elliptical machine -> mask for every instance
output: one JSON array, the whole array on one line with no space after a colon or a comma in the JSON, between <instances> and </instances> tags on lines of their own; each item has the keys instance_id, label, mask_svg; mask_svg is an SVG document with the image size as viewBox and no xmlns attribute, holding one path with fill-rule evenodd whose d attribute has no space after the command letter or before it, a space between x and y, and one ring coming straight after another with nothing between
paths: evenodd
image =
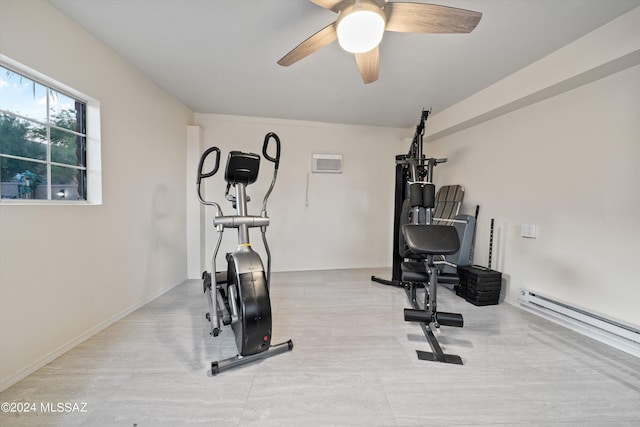
<instances>
[{"instance_id":1,"label":"elliptical machine","mask_svg":"<svg viewBox=\"0 0 640 427\"><path fill-rule=\"evenodd\" d=\"M211 272L204 271L202 275L204 292L208 303L209 312L205 315L211 326L210 335L214 338L221 333L221 324L230 325L234 333L238 354L232 357L211 363L211 374L216 375L225 370L292 350L294 345L291 340L275 345L271 344L272 321L269 291L271 267L271 255L266 238L266 229L269 224L267 213L267 202L275 184L279 165L281 145L279 138L275 133L270 132L265 135L262 152L263 158L275 164L271 184L264 197L260 217L247 214L247 203L250 199L246 192L246 187L257 181L261 157L257 154L232 151L228 154L225 172L226 187L225 197L236 211L236 215L224 216L218 202L204 200L201 191L201 181L216 174L219 168L221 153L219 147L211 147L204 152L199 161L197 181L197 192L199 200L203 205L213 206L217 209L213 222L218 234L217 244L211 258ZM225 228L236 228L238 232L238 245L234 251L226 255L227 270L218 272L216 268L216 260ZM267 258L267 266L266 273L260 255L252 249L249 238L249 228L260 227ZM215 152L214 166L211 171L204 173L203 169L206 159ZM276 144L275 158L268 154L269 142L272 138ZM235 195L229 194L231 186L235 191Z\"/></svg>"}]
</instances>

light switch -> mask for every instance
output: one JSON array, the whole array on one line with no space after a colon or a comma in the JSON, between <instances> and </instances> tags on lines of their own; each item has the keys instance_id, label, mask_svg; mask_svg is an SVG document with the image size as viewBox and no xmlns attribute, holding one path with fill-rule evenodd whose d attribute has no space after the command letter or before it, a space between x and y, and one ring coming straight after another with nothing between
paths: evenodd
<instances>
[{"instance_id":1,"label":"light switch","mask_svg":"<svg viewBox=\"0 0 640 427\"><path fill-rule=\"evenodd\" d=\"M536 225L528 224L522 224L521 227L521 237L535 239L536 237Z\"/></svg>"}]
</instances>

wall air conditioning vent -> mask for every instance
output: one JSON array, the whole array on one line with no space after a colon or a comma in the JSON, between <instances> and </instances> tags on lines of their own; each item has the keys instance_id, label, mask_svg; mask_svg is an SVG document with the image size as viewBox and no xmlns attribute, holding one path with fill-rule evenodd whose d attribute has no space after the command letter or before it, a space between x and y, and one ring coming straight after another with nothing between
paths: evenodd
<instances>
[{"instance_id":1,"label":"wall air conditioning vent","mask_svg":"<svg viewBox=\"0 0 640 427\"><path fill-rule=\"evenodd\" d=\"M342 173L342 155L336 154L312 154L312 173Z\"/></svg>"}]
</instances>

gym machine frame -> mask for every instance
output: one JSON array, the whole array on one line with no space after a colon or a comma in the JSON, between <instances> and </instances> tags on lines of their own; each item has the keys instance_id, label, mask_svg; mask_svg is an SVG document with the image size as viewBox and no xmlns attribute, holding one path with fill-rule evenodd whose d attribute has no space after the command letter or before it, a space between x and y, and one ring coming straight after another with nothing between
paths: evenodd
<instances>
[{"instance_id":1,"label":"gym machine frame","mask_svg":"<svg viewBox=\"0 0 640 427\"><path fill-rule=\"evenodd\" d=\"M221 319L223 325L230 325L235 335L238 355L211 363L211 374L215 375L223 371L234 367L270 357L292 350L294 345L291 340L275 345L271 345L271 332L272 324L269 291L271 274L271 255L266 238L266 229L269 224L267 213L267 202L276 182L280 158L280 141L276 133L270 132L265 135L262 152L264 158L275 164L271 184L264 197L260 216L252 216L247 213L247 203L250 199L246 192L246 187L257 180L259 169L260 158L258 154L233 151L229 153L225 173L227 184L226 197L236 210L236 215L224 216L220 205L213 201L207 201L202 196L200 180L214 176L219 168L221 153L219 147L211 147L204 152L199 161L197 181L197 194L200 202L207 206L214 206L216 210L213 222L218 234L216 246L211 258L211 271L202 273L204 292L207 300L209 312L205 315L210 324L210 336L217 337L221 331ZM216 260L225 228L236 228L238 232L238 245L234 251L226 255L227 271L217 272L216 267ZM260 227L267 258L267 266L266 275L260 256L252 249L249 239L249 228ZM206 160L211 153L215 154L214 166L210 172L204 173L203 168ZM276 142L276 153L274 158L267 153L271 138ZM230 195L229 190L232 185L235 190L235 195Z\"/></svg>"},{"instance_id":2,"label":"gym machine frame","mask_svg":"<svg viewBox=\"0 0 640 427\"><path fill-rule=\"evenodd\" d=\"M434 255L449 255L458 251L460 243L455 227L448 225L433 225L433 210L435 202L435 188L432 182L435 165L448 161L445 159L425 158L423 151L423 138L426 120L431 112L423 110L408 154L396 156L396 184L394 202L394 233L392 279L387 280L372 276L372 281L386 285L403 287L412 308L404 310L404 321L418 321L432 352L417 351L418 359L455 364L464 364L459 355L445 354L434 335L433 330L439 331L441 325L459 327L463 326L462 314L437 312L437 290L438 270L435 266ZM410 258L424 262L426 281L418 282L402 280L402 265L407 256L401 248L406 245L413 253ZM424 284L425 291L424 300L421 304L417 297L417 287ZM410 213L406 209L406 202L410 205Z\"/></svg>"},{"instance_id":3,"label":"gym machine frame","mask_svg":"<svg viewBox=\"0 0 640 427\"><path fill-rule=\"evenodd\" d=\"M402 281L402 273L401 266L404 261L404 257L400 250L401 245L401 226L406 222L403 216L403 205L409 197L409 187L411 182L432 182L434 169L438 164L447 162L447 158L425 158L423 151L423 137L425 129L425 123L430 114L430 110L423 110L420 121L416 129L408 154L396 155L394 203L394 227L392 261L392 275L391 280L384 279L374 276L370 277L372 281L386 285L406 288L407 284ZM419 214L416 209L414 213L416 222ZM432 218L429 220L438 220L438 218ZM445 221L453 221L451 218Z\"/></svg>"}]
</instances>

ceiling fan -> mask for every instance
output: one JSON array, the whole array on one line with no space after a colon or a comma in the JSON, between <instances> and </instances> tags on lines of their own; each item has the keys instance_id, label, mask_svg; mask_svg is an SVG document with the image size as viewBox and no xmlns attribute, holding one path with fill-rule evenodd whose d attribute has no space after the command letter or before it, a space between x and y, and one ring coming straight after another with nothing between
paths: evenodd
<instances>
[{"instance_id":1,"label":"ceiling fan","mask_svg":"<svg viewBox=\"0 0 640 427\"><path fill-rule=\"evenodd\" d=\"M379 47L384 31L419 33L469 33L476 27L483 15L479 12L439 5L410 2L387 2L387 0L309 0L320 6L338 13L337 20L323 28L301 43L277 62L282 66L289 66L336 40L344 50L355 54L355 59L364 83L368 84L377 80L379 75Z\"/></svg>"}]
</instances>

